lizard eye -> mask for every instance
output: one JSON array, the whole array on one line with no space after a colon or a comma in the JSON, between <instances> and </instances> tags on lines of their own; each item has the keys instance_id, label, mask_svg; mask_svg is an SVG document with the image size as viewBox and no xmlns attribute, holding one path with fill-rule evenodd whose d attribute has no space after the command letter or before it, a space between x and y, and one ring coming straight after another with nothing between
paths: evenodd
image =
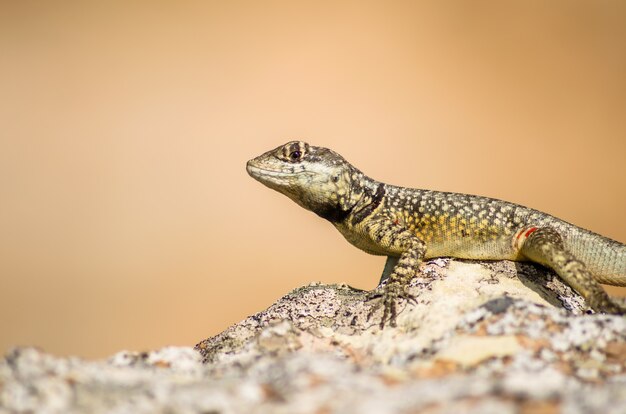
<instances>
[{"instance_id":1,"label":"lizard eye","mask_svg":"<svg viewBox=\"0 0 626 414\"><path fill-rule=\"evenodd\" d=\"M301 151L296 150L296 151L291 152L289 155L289 157L292 161L296 161L300 159L302 155Z\"/></svg>"},{"instance_id":2,"label":"lizard eye","mask_svg":"<svg viewBox=\"0 0 626 414\"><path fill-rule=\"evenodd\" d=\"M300 162L304 158L307 153L308 149L308 144L301 141L291 141L284 145L281 152L279 156L282 160L294 163Z\"/></svg>"}]
</instances>

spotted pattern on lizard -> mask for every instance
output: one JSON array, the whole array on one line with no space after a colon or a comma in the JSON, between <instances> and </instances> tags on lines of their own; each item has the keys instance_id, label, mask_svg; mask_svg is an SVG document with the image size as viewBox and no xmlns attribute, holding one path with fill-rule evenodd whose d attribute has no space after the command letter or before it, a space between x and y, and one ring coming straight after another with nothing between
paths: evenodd
<instances>
[{"instance_id":1,"label":"spotted pattern on lizard","mask_svg":"<svg viewBox=\"0 0 626 414\"><path fill-rule=\"evenodd\" d=\"M399 187L379 182L368 177L331 149L312 146L302 141L292 141L248 161L247 170L251 176L265 185L287 196L304 208L331 222L350 243L368 253L388 257L378 288L368 294L368 300L374 300L373 312L382 307L381 329L388 322L395 327L398 299L412 300L406 288L419 271L419 264L425 259L442 256L469 259L531 261L550 267L569 285L581 294L593 310L624 315L626 309L608 296L599 283L626 286L626 245L581 228L543 212L505 201L474 195Z\"/></svg>"}]
</instances>

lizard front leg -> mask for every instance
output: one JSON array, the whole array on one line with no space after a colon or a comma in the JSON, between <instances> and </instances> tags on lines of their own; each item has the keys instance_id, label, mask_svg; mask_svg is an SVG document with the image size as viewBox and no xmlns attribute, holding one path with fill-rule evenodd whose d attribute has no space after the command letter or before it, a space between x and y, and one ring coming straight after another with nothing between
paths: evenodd
<instances>
[{"instance_id":1,"label":"lizard front leg","mask_svg":"<svg viewBox=\"0 0 626 414\"><path fill-rule=\"evenodd\" d=\"M390 218L382 218L368 223L365 228L368 236L388 251L399 256L389 256L381 279L381 283L386 280L386 285L380 286L369 294L366 301L378 299L377 303L371 309L367 319L379 308L383 306L383 314L380 324L382 330L388 320L391 326L396 326L397 310L397 299L415 300L407 291L410 281L416 276L420 263L424 257L426 249L425 243L414 234Z\"/></svg>"},{"instance_id":2,"label":"lizard front leg","mask_svg":"<svg viewBox=\"0 0 626 414\"><path fill-rule=\"evenodd\" d=\"M389 278L397 264L399 260L399 257L395 256L388 256L384 267L383 272L380 279L379 284L380 285Z\"/></svg>"}]
</instances>

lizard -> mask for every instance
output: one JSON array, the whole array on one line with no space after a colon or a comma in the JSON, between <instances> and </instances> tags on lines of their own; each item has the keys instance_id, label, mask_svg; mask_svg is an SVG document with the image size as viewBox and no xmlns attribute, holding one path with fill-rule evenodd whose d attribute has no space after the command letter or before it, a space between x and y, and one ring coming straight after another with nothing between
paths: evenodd
<instances>
[{"instance_id":1,"label":"lizard","mask_svg":"<svg viewBox=\"0 0 626 414\"><path fill-rule=\"evenodd\" d=\"M386 325L396 326L397 302L401 300L415 301L408 291L409 282L419 273L419 264L424 260L437 257L451 257L463 259L530 261L553 269L562 280L580 294L593 311L626 315L626 307L609 297L600 283L626 287L626 245L577 226L538 210L498 199L475 195L400 187L377 181L367 176L331 149L309 145L303 141L291 141L246 162L247 173L264 185L285 195L302 207L331 222L348 242L367 253L388 256L378 287L367 294L366 301L375 300L367 319L382 306L383 312L380 329Z\"/></svg>"}]
</instances>

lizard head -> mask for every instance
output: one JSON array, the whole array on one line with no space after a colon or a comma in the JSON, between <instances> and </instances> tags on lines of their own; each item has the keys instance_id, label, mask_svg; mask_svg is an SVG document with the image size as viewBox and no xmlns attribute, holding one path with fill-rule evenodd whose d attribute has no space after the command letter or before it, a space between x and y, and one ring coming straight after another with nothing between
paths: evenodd
<instances>
[{"instance_id":1,"label":"lizard head","mask_svg":"<svg viewBox=\"0 0 626 414\"><path fill-rule=\"evenodd\" d=\"M247 162L247 171L251 176L265 185L287 196L301 206L331 221L341 221L350 211L358 201L360 192L351 184L361 177L362 173L350 164L338 154L327 148L311 146L305 142L299 141L290 141Z\"/></svg>"}]
</instances>

